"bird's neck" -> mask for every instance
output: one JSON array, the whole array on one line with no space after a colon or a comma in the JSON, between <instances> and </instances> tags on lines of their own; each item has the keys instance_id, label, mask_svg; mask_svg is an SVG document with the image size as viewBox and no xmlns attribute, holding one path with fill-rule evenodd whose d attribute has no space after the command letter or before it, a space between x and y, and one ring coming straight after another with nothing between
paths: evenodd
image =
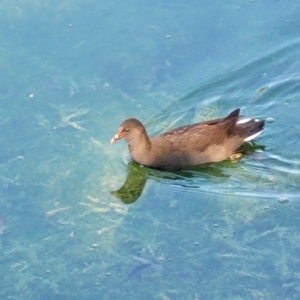
<instances>
[{"instance_id":1,"label":"bird's neck","mask_svg":"<svg viewBox=\"0 0 300 300\"><path fill-rule=\"evenodd\" d=\"M143 161L140 160L143 158L147 159L147 154L150 152L152 147L151 142L147 134L146 135L142 135L133 139L129 141L128 142L128 146L130 154L133 160L134 160L139 163L143 164Z\"/></svg>"}]
</instances>

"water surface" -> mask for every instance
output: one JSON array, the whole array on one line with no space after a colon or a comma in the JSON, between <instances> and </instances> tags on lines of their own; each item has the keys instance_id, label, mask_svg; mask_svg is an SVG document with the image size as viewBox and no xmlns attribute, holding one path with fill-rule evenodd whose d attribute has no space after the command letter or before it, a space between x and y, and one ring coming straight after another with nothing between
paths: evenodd
<instances>
[{"instance_id":1,"label":"water surface","mask_svg":"<svg viewBox=\"0 0 300 300\"><path fill-rule=\"evenodd\" d=\"M160 299L299 299L299 227L300 159L299 150L300 68L299 7L298 1L188 1L134 1L101 3L97 1L1 1L0 114L0 193L1 299ZM124 118L135 117L142 120L151 136L175 126L223 116L239 106L243 115L267 120L265 130L255 143L266 148L234 163L226 162L190 172L169 173L143 169L130 163L125 144L121 142L111 147L109 141ZM135 199L123 202L111 192L120 190L132 170L134 176L127 182ZM133 257L148 266L143 269ZM127 276L136 268L135 276Z\"/></svg>"}]
</instances>

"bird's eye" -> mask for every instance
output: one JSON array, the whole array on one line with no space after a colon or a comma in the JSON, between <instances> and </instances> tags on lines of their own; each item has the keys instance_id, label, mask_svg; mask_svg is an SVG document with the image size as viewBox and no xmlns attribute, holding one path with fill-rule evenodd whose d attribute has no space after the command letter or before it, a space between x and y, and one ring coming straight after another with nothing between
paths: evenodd
<instances>
[{"instance_id":1,"label":"bird's eye","mask_svg":"<svg viewBox=\"0 0 300 300\"><path fill-rule=\"evenodd\" d=\"M125 132L129 132L131 130L129 128L125 128L124 130Z\"/></svg>"}]
</instances>

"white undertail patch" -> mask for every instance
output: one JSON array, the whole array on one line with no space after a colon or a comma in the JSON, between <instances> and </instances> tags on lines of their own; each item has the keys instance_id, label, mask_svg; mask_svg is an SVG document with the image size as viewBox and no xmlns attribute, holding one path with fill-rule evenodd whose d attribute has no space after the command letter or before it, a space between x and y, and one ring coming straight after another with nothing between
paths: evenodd
<instances>
[{"instance_id":1,"label":"white undertail patch","mask_svg":"<svg viewBox=\"0 0 300 300\"><path fill-rule=\"evenodd\" d=\"M251 118L246 118L248 119L244 119L238 120L236 124L243 124L248 122L252 120Z\"/></svg>"},{"instance_id":2,"label":"white undertail patch","mask_svg":"<svg viewBox=\"0 0 300 300\"><path fill-rule=\"evenodd\" d=\"M250 141L254 139L259 135L261 134L262 130L258 132L250 136L249 136L243 140L246 142ZM246 118L248 119L243 119L239 120L236 124L244 124L253 120L256 122L259 122L259 120L257 119Z\"/></svg>"}]
</instances>

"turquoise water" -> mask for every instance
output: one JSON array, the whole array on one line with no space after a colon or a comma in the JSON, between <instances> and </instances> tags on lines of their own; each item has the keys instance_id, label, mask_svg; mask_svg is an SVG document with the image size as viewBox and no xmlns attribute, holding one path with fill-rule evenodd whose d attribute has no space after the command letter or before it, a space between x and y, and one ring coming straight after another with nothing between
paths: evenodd
<instances>
[{"instance_id":1,"label":"turquoise water","mask_svg":"<svg viewBox=\"0 0 300 300\"><path fill-rule=\"evenodd\" d=\"M110 1L104 4L94 0L58 1L16 1L2 1L0 13L0 67L0 237L0 299L299 299L299 220L300 169L299 138L300 82L300 4L296 1L188 1ZM144 123L151 136L174 126L224 116L237 107L241 107L243 115L267 120L264 132L255 142L266 149L235 162L225 162L200 169L173 173L153 171L131 164L125 143L119 142L110 147L109 141L125 118L136 117Z\"/></svg>"}]
</instances>

